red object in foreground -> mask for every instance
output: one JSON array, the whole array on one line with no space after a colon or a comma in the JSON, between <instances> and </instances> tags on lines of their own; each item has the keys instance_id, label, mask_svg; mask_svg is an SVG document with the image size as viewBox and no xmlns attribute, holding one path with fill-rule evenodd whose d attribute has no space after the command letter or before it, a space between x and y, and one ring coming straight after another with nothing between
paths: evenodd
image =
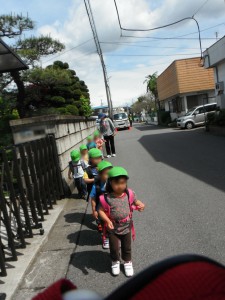
<instances>
[{"instance_id":1,"label":"red object in foreground","mask_svg":"<svg viewBox=\"0 0 225 300\"><path fill-rule=\"evenodd\" d=\"M206 257L195 255L183 255L171 258L170 258L158 263L157 263L143 271L120 287L105 299L106 300L157 300L225 300L225 270L224 266Z\"/></svg>"},{"instance_id":2,"label":"red object in foreground","mask_svg":"<svg viewBox=\"0 0 225 300\"><path fill-rule=\"evenodd\" d=\"M176 267L172 269L167 271L140 291L130 299L133 300L143 300L147 299L162 300L197 300L201 299L208 300L219 300L225 299L225 270L223 269L205 262L197 262L193 263L189 263L182 265Z\"/></svg>"},{"instance_id":3,"label":"red object in foreground","mask_svg":"<svg viewBox=\"0 0 225 300\"><path fill-rule=\"evenodd\" d=\"M50 286L41 293L34 297L32 300L63 300L62 295L67 292L72 290L76 289L76 286L68 280L66 279L61 279Z\"/></svg>"}]
</instances>

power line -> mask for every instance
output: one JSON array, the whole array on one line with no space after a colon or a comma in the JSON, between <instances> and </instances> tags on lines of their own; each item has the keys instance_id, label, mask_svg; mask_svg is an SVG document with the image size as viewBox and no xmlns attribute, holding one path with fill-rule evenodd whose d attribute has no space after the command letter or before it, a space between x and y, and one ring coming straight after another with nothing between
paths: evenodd
<instances>
[{"instance_id":1,"label":"power line","mask_svg":"<svg viewBox=\"0 0 225 300\"><path fill-rule=\"evenodd\" d=\"M222 26L220 25L225 25L224 21L223 23L218 24L204 29L200 30L200 32L204 32L217 27ZM179 37L183 37L194 34L199 33L197 32L191 32L193 33L184 34L186 35L176 36Z\"/></svg>"},{"instance_id":2,"label":"power line","mask_svg":"<svg viewBox=\"0 0 225 300\"><path fill-rule=\"evenodd\" d=\"M112 54L105 54L106 56L117 57L121 57L119 56L124 57L122 56L127 57L143 57L141 56L146 57L162 57L166 56L164 57L175 56L181 56L185 55L188 56L197 55L200 53L177 53L175 54L145 54L147 55L143 54L114 54L116 55Z\"/></svg>"},{"instance_id":3,"label":"power line","mask_svg":"<svg viewBox=\"0 0 225 300\"><path fill-rule=\"evenodd\" d=\"M94 18L92 11L91 5L89 0L84 0L84 2L86 10L91 28L97 51L98 54L100 59L103 72L104 81L105 85L107 99L109 110L109 114L112 118L112 113L113 111L111 95L109 84L109 79L107 73L106 67L104 61L100 43L99 42L97 31Z\"/></svg>"},{"instance_id":4,"label":"power line","mask_svg":"<svg viewBox=\"0 0 225 300\"><path fill-rule=\"evenodd\" d=\"M143 37L131 35L122 35L122 37L129 38L142 38L157 40L199 40L199 38L190 38L174 37L152 37L146 36L148 37ZM206 38L201 38L201 40L215 40L215 38L208 37Z\"/></svg>"},{"instance_id":5,"label":"power line","mask_svg":"<svg viewBox=\"0 0 225 300\"><path fill-rule=\"evenodd\" d=\"M62 52L62 53L59 54L43 62L44 63L48 62L49 61L53 60L58 57L60 57L60 56L65 54L66 53L75 49L81 47L81 46L86 44L92 40L94 39L92 38L90 39L89 39L86 41L82 43L67 50Z\"/></svg>"},{"instance_id":6,"label":"power line","mask_svg":"<svg viewBox=\"0 0 225 300\"><path fill-rule=\"evenodd\" d=\"M125 31L131 31L138 32L136 31L142 32L153 31L169 27L177 24L188 20L192 20L195 22L198 29L198 33L199 35L198 40L199 38L199 42L201 57L202 59L203 55L201 39L200 27L198 21L194 18L194 14L192 17L186 17L168 24L152 28L148 29L136 29L126 28L122 27L121 21L120 18L119 11L117 5L116 0L114 0L115 8L116 8L117 16L119 24L121 31L121 36L123 36L122 33L123 29Z\"/></svg>"},{"instance_id":7,"label":"power line","mask_svg":"<svg viewBox=\"0 0 225 300\"><path fill-rule=\"evenodd\" d=\"M193 17L207 4L209 0L206 0L196 11L193 15Z\"/></svg>"},{"instance_id":8,"label":"power line","mask_svg":"<svg viewBox=\"0 0 225 300\"><path fill-rule=\"evenodd\" d=\"M179 47L180 46L174 47L168 47L162 46L164 47L154 46L138 45L131 45L129 44L134 42L100 42L100 44L112 44L123 45L131 47L136 47L154 49L186 49L193 50L197 50L200 48L195 48Z\"/></svg>"}]
</instances>

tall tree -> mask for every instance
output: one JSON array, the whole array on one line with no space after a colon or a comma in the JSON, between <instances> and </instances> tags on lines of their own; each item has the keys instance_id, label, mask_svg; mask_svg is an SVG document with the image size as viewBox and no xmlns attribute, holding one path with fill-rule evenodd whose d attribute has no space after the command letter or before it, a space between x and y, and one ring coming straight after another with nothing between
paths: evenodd
<instances>
[{"instance_id":1,"label":"tall tree","mask_svg":"<svg viewBox=\"0 0 225 300\"><path fill-rule=\"evenodd\" d=\"M151 94L154 96L155 102L155 106L157 110L158 105L156 104L159 103L158 100L158 94L157 83L157 79L158 77L157 72L156 72L151 75L146 76L146 78L144 82L147 86L147 92L153 93Z\"/></svg>"},{"instance_id":2,"label":"tall tree","mask_svg":"<svg viewBox=\"0 0 225 300\"><path fill-rule=\"evenodd\" d=\"M0 37L6 37L15 38L14 45L12 46L13 50L17 52L29 65L33 66L39 62L42 56L54 54L64 49L65 47L62 43L49 37L44 36L19 39L17 41L16 37L21 36L25 31L34 29L34 23L29 17L25 17L21 15L0 15ZM25 86L24 82L21 77L21 72L17 71L12 71L10 74L17 87L18 91L17 96L17 107L20 117L22 118L26 116L26 108L25 101L26 95ZM5 81L5 76L3 76L1 81Z\"/></svg>"},{"instance_id":3,"label":"tall tree","mask_svg":"<svg viewBox=\"0 0 225 300\"><path fill-rule=\"evenodd\" d=\"M90 116L91 112L89 91L84 81L80 80L76 75L74 70L69 69L69 64L59 61L55 61L52 66L51 64L45 68L36 67L26 72L24 80L27 82L26 91L26 104L34 108L35 109L34 114L42 114L43 111L49 113L74 114L72 115Z\"/></svg>"}]
</instances>

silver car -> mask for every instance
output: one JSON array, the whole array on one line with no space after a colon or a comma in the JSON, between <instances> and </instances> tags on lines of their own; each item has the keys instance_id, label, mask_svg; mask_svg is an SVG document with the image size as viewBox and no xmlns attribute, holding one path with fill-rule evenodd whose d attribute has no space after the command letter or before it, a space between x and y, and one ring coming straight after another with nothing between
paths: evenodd
<instances>
[{"instance_id":1,"label":"silver car","mask_svg":"<svg viewBox=\"0 0 225 300\"><path fill-rule=\"evenodd\" d=\"M182 128L191 129L197 126L201 126L205 124L207 113L211 112L215 112L217 108L217 103L210 103L212 104L207 104L199 106L194 107L189 110L185 115L177 119L177 127Z\"/></svg>"},{"instance_id":2,"label":"silver car","mask_svg":"<svg viewBox=\"0 0 225 300\"><path fill-rule=\"evenodd\" d=\"M116 113L113 115L113 119L114 125L117 129L123 129L121 128L127 129L125 128L129 129L130 125L130 120L129 122L128 115L126 113L122 112L120 113Z\"/></svg>"}]
</instances>

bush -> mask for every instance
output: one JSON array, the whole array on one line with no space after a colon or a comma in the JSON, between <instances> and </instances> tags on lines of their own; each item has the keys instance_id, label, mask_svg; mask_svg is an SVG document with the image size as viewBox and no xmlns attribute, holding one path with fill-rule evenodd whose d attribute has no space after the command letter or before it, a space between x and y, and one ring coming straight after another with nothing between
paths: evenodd
<instances>
[{"instance_id":1,"label":"bush","mask_svg":"<svg viewBox=\"0 0 225 300\"><path fill-rule=\"evenodd\" d=\"M210 113L207 114L207 123L210 125L225 126L225 109L222 109L217 112L215 114L214 112Z\"/></svg>"},{"instance_id":2,"label":"bush","mask_svg":"<svg viewBox=\"0 0 225 300\"><path fill-rule=\"evenodd\" d=\"M75 116L79 115L79 111L77 107L74 105L67 105L66 108L67 112L72 115L77 115Z\"/></svg>"},{"instance_id":3,"label":"bush","mask_svg":"<svg viewBox=\"0 0 225 300\"><path fill-rule=\"evenodd\" d=\"M215 120L216 114L215 112L211 112L207 114L207 118L206 119L208 124L213 124Z\"/></svg>"},{"instance_id":4,"label":"bush","mask_svg":"<svg viewBox=\"0 0 225 300\"><path fill-rule=\"evenodd\" d=\"M66 101L65 98L64 98L60 96L54 96L50 98L50 101L57 105L61 105L65 104Z\"/></svg>"},{"instance_id":5,"label":"bush","mask_svg":"<svg viewBox=\"0 0 225 300\"><path fill-rule=\"evenodd\" d=\"M165 126L167 126L170 122L171 124L171 119L170 112L164 111L160 111L159 113L158 111L159 124Z\"/></svg>"},{"instance_id":6,"label":"bush","mask_svg":"<svg viewBox=\"0 0 225 300\"><path fill-rule=\"evenodd\" d=\"M60 107L62 108L57 108L57 112L60 114L64 115L68 115L71 114L67 111L66 107Z\"/></svg>"}]
</instances>

